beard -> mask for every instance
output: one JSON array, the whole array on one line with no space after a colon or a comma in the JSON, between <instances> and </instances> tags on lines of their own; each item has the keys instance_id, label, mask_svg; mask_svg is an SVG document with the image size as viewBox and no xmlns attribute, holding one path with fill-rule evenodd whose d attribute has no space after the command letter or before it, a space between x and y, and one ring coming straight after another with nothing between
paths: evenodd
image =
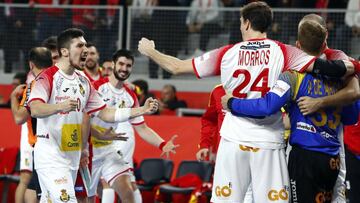
<instances>
[{"instance_id":1,"label":"beard","mask_svg":"<svg viewBox=\"0 0 360 203\"><path fill-rule=\"evenodd\" d=\"M71 66L78 70L82 70L80 71L84 70L85 62L84 62L80 60L78 61L80 62L76 63L70 58L69 60L71 61L69 61Z\"/></svg>"},{"instance_id":2,"label":"beard","mask_svg":"<svg viewBox=\"0 0 360 203\"><path fill-rule=\"evenodd\" d=\"M123 76L119 76L121 75L116 71L115 72L115 68L113 72L113 73L116 79L120 81L125 81L128 77L129 79L130 73L127 71L121 71L122 73L126 73L126 75L122 77Z\"/></svg>"},{"instance_id":3,"label":"beard","mask_svg":"<svg viewBox=\"0 0 360 203\"><path fill-rule=\"evenodd\" d=\"M86 64L87 69L92 70L94 70L96 68L97 64L94 60L90 59L88 60L87 60L85 64Z\"/></svg>"}]
</instances>

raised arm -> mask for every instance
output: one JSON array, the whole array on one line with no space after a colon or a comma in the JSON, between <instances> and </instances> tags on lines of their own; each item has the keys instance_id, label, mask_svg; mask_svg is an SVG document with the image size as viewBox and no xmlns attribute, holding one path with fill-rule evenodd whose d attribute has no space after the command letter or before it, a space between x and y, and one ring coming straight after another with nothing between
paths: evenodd
<instances>
[{"instance_id":1,"label":"raised arm","mask_svg":"<svg viewBox=\"0 0 360 203\"><path fill-rule=\"evenodd\" d=\"M191 73L195 74L193 70L192 61L191 59L187 60L181 60L175 57L161 53L155 49L155 42L146 38L142 38L139 42L138 47L139 52L144 55L149 57L150 59L154 61L163 68L167 71L173 74Z\"/></svg>"}]
</instances>

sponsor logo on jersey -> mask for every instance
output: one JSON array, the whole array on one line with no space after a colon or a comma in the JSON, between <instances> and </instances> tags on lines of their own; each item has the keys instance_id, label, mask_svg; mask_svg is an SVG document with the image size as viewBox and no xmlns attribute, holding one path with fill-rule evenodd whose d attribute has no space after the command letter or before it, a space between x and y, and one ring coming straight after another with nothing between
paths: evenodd
<instances>
[{"instance_id":1,"label":"sponsor logo on jersey","mask_svg":"<svg viewBox=\"0 0 360 203\"><path fill-rule=\"evenodd\" d=\"M231 187L232 189L232 185L230 181L229 184L224 186L216 186L215 189L215 195L218 197L227 197L231 196L232 191Z\"/></svg>"},{"instance_id":2,"label":"sponsor logo on jersey","mask_svg":"<svg viewBox=\"0 0 360 203\"><path fill-rule=\"evenodd\" d=\"M70 96L55 96L55 101L57 102L61 102L65 100L70 98Z\"/></svg>"},{"instance_id":3,"label":"sponsor logo on jersey","mask_svg":"<svg viewBox=\"0 0 360 203\"><path fill-rule=\"evenodd\" d=\"M268 193L268 198L270 201L287 200L288 200L289 196L289 191L287 190L289 190L288 186L283 187L285 188L279 190L273 189L271 189Z\"/></svg>"},{"instance_id":4,"label":"sponsor logo on jersey","mask_svg":"<svg viewBox=\"0 0 360 203\"><path fill-rule=\"evenodd\" d=\"M330 191L322 191L324 192L320 192L316 194L315 199L315 203L319 203L330 202L332 199L332 192Z\"/></svg>"},{"instance_id":5,"label":"sponsor logo on jersey","mask_svg":"<svg viewBox=\"0 0 360 203\"><path fill-rule=\"evenodd\" d=\"M79 90L81 95L84 96L85 94L85 90L81 84L79 84L79 89L81 90Z\"/></svg>"},{"instance_id":6,"label":"sponsor logo on jersey","mask_svg":"<svg viewBox=\"0 0 360 203\"><path fill-rule=\"evenodd\" d=\"M63 202L68 202L70 200L70 196L65 189L62 189L61 191L60 200Z\"/></svg>"},{"instance_id":7,"label":"sponsor logo on jersey","mask_svg":"<svg viewBox=\"0 0 360 203\"><path fill-rule=\"evenodd\" d=\"M36 135L38 138L42 138L49 139L49 134L44 135L42 134L38 134Z\"/></svg>"},{"instance_id":8,"label":"sponsor logo on jersey","mask_svg":"<svg viewBox=\"0 0 360 203\"><path fill-rule=\"evenodd\" d=\"M63 89L64 94L65 93L70 89L67 87Z\"/></svg>"},{"instance_id":9,"label":"sponsor logo on jersey","mask_svg":"<svg viewBox=\"0 0 360 203\"><path fill-rule=\"evenodd\" d=\"M61 150L64 151L76 151L80 150L81 144L81 125L77 124L64 124L62 128L61 145Z\"/></svg>"},{"instance_id":10,"label":"sponsor logo on jersey","mask_svg":"<svg viewBox=\"0 0 360 203\"><path fill-rule=\"evenodd\" d=\"M55 87L56 85L56 90L59 91L60 90L64 80L64 78L60 77L57 81L56 79L55 85L56 83Z\"/></svg>"},{"instance_id":11,"label":"sponsor logo on jersey","mask_svg":"<svg viewBox=\"0 0 360 203\"><path fill-rule=\"evenodd\" d=\"M296 181L292 179L290 179L291 191L292 191L291 195L292 193L292 199L293 203L297 203L298 202L296 190Z\"/></svg>"},{"instance_id":12,"label":"sponsor logo on jersey","mask_svg":"<svg viewBox=\"0 0 360 203\"><path fill-rule=\"evenodd\" d=\"M303 122L297 122L296 128L300 130L308 131L309 132L316 133L316 130L314 126Z\"/></svg>"},{"instance_id":13,"label":"sponsor logo on jersey","mask_svg":"<svg viewBox=\"0 0 360 203\"><path fill-rule=\"evenodd\" d=\"M255 152L259 151L259 148L249 147L250 146L239 145L240 150L244 151L248 151L248 152L252 151L250 152Z\"/></svg>"},{"instance_id":14,"label":"sponsor logo on jersey","mask_svg":"<svg viewBox=\"0 0 360 203\"><path fill-rule=\"evenodd\" d=\"M269 91L274 93L280 97L281 97L290 89L290 85L283 81L279 80L280 81L277 81L273 88Z\"/></svg>"}]
</instances>

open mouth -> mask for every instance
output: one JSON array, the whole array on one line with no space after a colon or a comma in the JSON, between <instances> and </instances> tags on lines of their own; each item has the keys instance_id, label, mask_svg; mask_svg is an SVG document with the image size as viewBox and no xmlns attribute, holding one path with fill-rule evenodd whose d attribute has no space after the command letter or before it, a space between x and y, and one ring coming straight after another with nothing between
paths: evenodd
<instances>
[{"instance_id":1,"label":"open mouth","mask_svg":"<svg viewBox=\"0 0 360 203\"><path fill-rule=\"evenodd\" d=\"M82 56L80 59L81 62L85 62L86 60L86 56Z\"/></svg>"}]
</instances>

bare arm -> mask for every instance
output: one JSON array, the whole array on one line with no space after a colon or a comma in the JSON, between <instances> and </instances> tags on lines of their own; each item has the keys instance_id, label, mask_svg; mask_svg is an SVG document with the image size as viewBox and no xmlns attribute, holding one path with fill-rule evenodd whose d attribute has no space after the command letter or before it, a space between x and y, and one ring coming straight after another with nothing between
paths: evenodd
<instances>
[{"instance_id":1,"label":"bare arm","mask_svg":"<svg viewBox=\"0 0 360 203\"><path fill-rule=\"evenodd\" d=\"M45 117L62 112L65 113L72 111L75 111L77 106L77 101L75 100L68 99L63 102L55 104L51 104L45 103L41 101L37 100L31 102L30 105L31 112L31 116L37 118L41 118Z\"/></svg>"},{"instance_id":2,"label":"bare arm","mask_svg":"<svg viewBox=\"0 0 360 203\"><path fill-rule=\"evenodd\" d=\"M355 77L351 77L345 88L342 89L338 92L336 94L324 97L315 98L307 97L303 97L299 98L298 103L301 112L305 115L311 114L319 109L324 108L330 106L342 106L350 104L360 99L360 93L359 80Z\"/></svg>"},{"instance_id":3,"label":"bare arm","mask_svg":"<svg viewBox=\"0 0 360 203\"><path fill-rule=\"evenodd\" d=\"M146 38L142 38L139 42L138 48L139 52L146 56L147 56L158 64L167 71L173 74L191 73L195 74L193 70L192 61L191 59L185 60L181 60L175 57L161 53L155 49L155 42Z\"/></svg>"},{"instance_id":4,"label":"bare arm","mask_svg":"<svg viewBox=\"0 0 360 203\"><path fill-rule=\"evenodd\" d=\"M120 108L122 109L116 108L105 108L101 110L97 116L101 119L106 122L121 122L146 114L151 114L156 112L158 108L158 102L157 100L152 98L148 98L145 102L144 106L135 108Z\"/></svg>"},{"instance_id":5,"label":"bare arm","mask_svg":"<svg viewBox=\"0 0 360 203\"><path fill-rule=\"evenodd\" d=\"M22 92L27 90L22 89L26 86L24 85L20 85L14 89L10 96L11 102L11 108L14 119L16 124L21 124L25 123L29 116L29 114L26 108L20 105L18 98L18 97L21 93Z\"/></svg>"},{"instance_id":6,"label":"bare arm","mask_svg":"<svg viewBox=\"0 0 360 203\"><path fill-rule=\"evenodd\" d=\"M82 150L87 149L88 149L88 143L90 128L90 116L85 113L83 115L83 119L81 128L82 132Z\"/></svg>"}]
</instances>

